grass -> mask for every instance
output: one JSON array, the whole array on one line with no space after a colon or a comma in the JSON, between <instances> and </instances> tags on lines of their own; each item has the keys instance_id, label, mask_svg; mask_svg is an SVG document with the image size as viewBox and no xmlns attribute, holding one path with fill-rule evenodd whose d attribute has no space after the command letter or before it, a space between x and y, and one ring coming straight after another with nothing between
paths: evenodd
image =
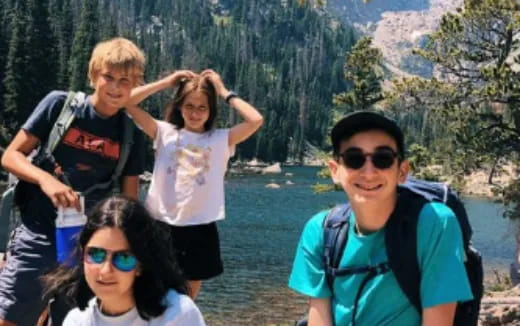
<instances>
[{"instance_id":1,"label":"grass","mask_svg":"<svg viewBox=\"0 0 520 326\"><path fill-rule=\"evenodd\" d=\"M500 272L496 269L493 269L493 276L485 280L484 284L485 290L485 295L491 292L499 292L508 290L512 288L512 282L510 277L506 273Z\"/></svg>"}]
</instances>

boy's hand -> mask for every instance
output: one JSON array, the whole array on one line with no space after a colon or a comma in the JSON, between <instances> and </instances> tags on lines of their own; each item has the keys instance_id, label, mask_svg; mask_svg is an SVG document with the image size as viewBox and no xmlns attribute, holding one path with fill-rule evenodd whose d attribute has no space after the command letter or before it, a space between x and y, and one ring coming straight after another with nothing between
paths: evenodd
<instances>
[{"instance_id":1,"label":"boy's hand","mask_svg":"<svg viewBox=\"0 0 520 326\"><path fill-rule=\"evenodd\" d=\"M178 70L173 73L167 77L165 78L170 86L173 87L177 85L178 83L184 79L188 79L188 80L193 78L197 75L195 73L189 70Z\"/></svg>"},{"instance_id":2,"label":"boy's hand","mask_svg":"<svg viewBox=\"0 0 520 326\"><path fill-rule=\"evenodd\" d=\"M184 79L193 79L196 75L195 73L189 70L179 70L157 81L141 86L132 89L131 95L129 99L128 103L126 103L126 107L139 104L141 102L151 95L159 91L175 86Z\"/></svg>"},{"instance_id":3,"label":"boy's hand","mask_svg":"<svg viewBox=\"0 0 520 326\"><path fill-rule=\"evenodd\" d=\"M213 86L214 87L216 92L220 97L225 98L229 92L224 85L220 75L214 71L210 69L205 69L201 74L202 77L207 79Z\"/></svg>"},{"instance_id":4,"label":"boy's hand","mask_svg":"<svg viewBox=\"0 0 520 326\"><path fill-rule=\"evenodd\" d=\"M66 185L62 183L51 175L47 176L40 183L40 187L43 192L50 198L52 202L55 207L75 207L79 211L81 211L80 201L78 195L73 189Z\"/></svg>"}]
</instances>

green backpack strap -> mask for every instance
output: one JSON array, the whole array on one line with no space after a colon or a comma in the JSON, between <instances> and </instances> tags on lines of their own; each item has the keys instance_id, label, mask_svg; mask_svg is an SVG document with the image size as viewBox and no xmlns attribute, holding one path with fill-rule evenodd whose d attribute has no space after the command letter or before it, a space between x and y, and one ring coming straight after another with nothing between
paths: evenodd
<instances>
[{"instance_id":1,"label":"green backpack strap","mask_svg":"<svg viewBox=\"0 0 520 326\"><path fill-rule=\"evenodd\" d=\"M128 159L133 144L134 136L135 123L129 118L127 114L123 114L123 138L118 162L111 177L108 181L101 183L96 184L90 187L86 190L81 193L86 196L94 191L101 189L107 189L117 183L122 173Z\"/></svg>"}]
</instances>

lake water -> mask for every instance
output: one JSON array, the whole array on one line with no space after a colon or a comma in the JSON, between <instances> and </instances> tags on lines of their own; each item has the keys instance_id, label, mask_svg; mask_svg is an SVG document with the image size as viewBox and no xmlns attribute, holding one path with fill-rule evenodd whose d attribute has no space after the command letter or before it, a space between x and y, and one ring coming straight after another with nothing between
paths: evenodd
<instances>
[{"instance_id":1,"label":"lake water","mask_svg":"<svg viewBox=\"0 0 520 326\"><path fill-rule=\"evenodd\" d=\"M204 283L197 302L210 325L290 325L306 311L306 299L288 289L286 285L297 243L304 223L317 212L344 200L344 192L333 192L321 194L314 194L310 186L320 181L316 176L317 168L301 167L283 168L283 173L278 175L264 175L233 176L227 179L226 190L227 219L219 223L223 259L225 271L223 275L215 279ZM501 216L503 207L488 200L469 198L465 202L474 230L474 244L482 253L487 274L493 269L506 270L514 254L513 224ZM269 189L264 186L272 182L280 184L280 189ZM290 180L294 185L285 184ZM293 176L285 176L288 171Z\"/></svg>"}]
</instances>

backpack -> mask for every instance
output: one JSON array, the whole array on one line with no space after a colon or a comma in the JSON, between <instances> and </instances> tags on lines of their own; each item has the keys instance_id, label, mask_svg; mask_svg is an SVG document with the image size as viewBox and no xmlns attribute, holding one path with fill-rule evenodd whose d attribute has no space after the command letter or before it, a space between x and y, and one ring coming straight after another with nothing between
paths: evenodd
<instances>
[{"instance_id":1,"label":"backpack","mask_svg":"<svg viewBox=\"0 0 520 326\"><path fill-rule=\"evenodd\" d=\"M462 233L465 256L465 267L474 299L457 304L454 322L455 326L477 326L481 299L483 295L483 268L481 256L471 243L472 231L466 211L462 202L456 193L445 184L425 181L412 178L408 178L405 184L398 187L398 199L396 207L385 227L385 241L388 257L388 262L373 266L367 266L344 268L338 268L342 256L348 241L349 217L351 210L350 204L337 205L330 211L324 221L324 248L323 255L327 284L331 290L335 277L356 274L365 274L356 295L353 311L352 325L355 326L355 317L357 310L357 304L364 287L371 278L392 270L401 289L418 312L422 314L422 307L420 299L420 282L421 278L417 254L417 226L419 214L423 206L429 202L442 202L452 209L459 223ZM306 320L301 320L295 325L302 326L307 325Z\"/></svg>"},{"instance_id":2,"label":"backpack","mask_svg":"<svg viewBox=\"0 0 520 326\"><path fill-rule=\"evenodd\" d=\"M73 122L76 116L74 111L83 109L86 98L85 93L69 91L66 99L58 117L50 132L45 144L41 146L39 150L32 160L33 164L49 172L53 173L56 163L53 154L52 154ZM16 219L14 216L14 209L16 206L20 208L27 202L26 193L27 187L38 187L35 185L22 180L18 180L14 175L10 174L10 181L8 187L4 192L0 202L0 220L2 224L7 225L11 224ZM133 142L133 136L135 125L127 115L124 115L123 136L120 153L119 160L110 179L104 182L93 185L81 193L87 195L99 189L107 189L116 183L121 175L128 158ZM70 186L70 184L63 174L57 176L60 181ZM6 241L0 241L0 250L5 250Z\"/></svg>"}]
</instances>

